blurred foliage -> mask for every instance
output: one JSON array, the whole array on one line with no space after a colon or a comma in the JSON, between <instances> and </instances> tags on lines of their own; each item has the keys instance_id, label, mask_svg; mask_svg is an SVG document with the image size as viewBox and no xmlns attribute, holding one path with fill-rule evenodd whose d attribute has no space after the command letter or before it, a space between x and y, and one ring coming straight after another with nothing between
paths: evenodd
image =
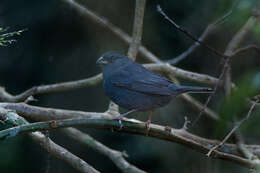
<instances>
[{"instance_id":1,"label":"blurred foliage","mask_svg":"<svg viewBox=\"0 0 260 173\"><path fill-rule=\"evenodd\" d=\"M218 124L217 130L218 136L223 136L224 133L227 133L227 130L230 129L230 125L232 122L239 121L244 118L246 117L248 110L249 112L250 107L248 102L247 99L254 99L252 98L260 93L260 74L259 70L255 72L241 76L241 79L237 82L237 88L232 90L231 96L225 99L221 107L220 113L219 114L221 118L221 120ZM245 123L244 127L249 127L251 126L249 122L251 121ZM249 130L249 128L245 129Z\"/></svg>"},{"instance_id":2,"label":"blurred foliage","mask_svg":"<svg viewBox=\"0 0 260 173\"><path fill-rule=\"evenodd\" d=\"M10 32L4 33L2 32L6 32L8 29L6 28L4 29L0 27L0 33L2 33L4 34L0 34L0 46L7 46L11 44L17 40L13 39L8 39L11 37L19 35L23 32L25 31L25 29L12 32Z\"/></svg>"}]
</instances>

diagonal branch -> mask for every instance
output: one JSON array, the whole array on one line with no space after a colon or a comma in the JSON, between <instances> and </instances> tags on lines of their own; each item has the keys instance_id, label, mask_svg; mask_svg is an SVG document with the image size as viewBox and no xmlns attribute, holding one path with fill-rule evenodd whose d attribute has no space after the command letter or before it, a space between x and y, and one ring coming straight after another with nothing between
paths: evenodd
<instances>
[{"instance_id":1,"label":"diagonal branch","mask_svg":"<svg viewBox=\"0 0 260 173\"><path fill-rule=\"evenodd\" d=\"M225 137L220 143L212 148L211 149L207 154L207 156L210 156L213 151L220 147L225 143L227 142L227 141L234 133L244 122L244 121L248 120L254 108L257 103L258 102L254 102L252 106L250 108L245 118L244 118L240 121L237 123L236 124L232 129Z\"/></svg>"},{"instance_id":2,"label":"diagonal branch","mask_svg":"<svg viewBox=\"0 0 260 173\"><path fill-rule=\"evenodd\" d=\"M200 40L198 39L192 34L187 30L181 27L171 19L167 16L160 6L161 5L157 5L157 11L167 20L178 30L185 34L186 35L194 41L198 43L212 52L218 56L226 58L224 57L227 57L220 52L214 48L206 44Z\"/></svg>"},{"instance_id":3,"label":"diagonal branch","mask_svg":"<svg viewBox=\"0 0 260 173\"><path fill-rule=\"evenodd\" d=\"M98 173L98 171L96 170L90 165L76 156L71 153L64 148L56 144L42 133L37 131L38 132L35 132L29 133L33 140L38 143L52 155L62 160L63 160L73 167L81 172L86 173ZM0 107L0 122L1 128L6 128L16 126L30 124L24 118L19 116L18 114L13 111ZM16 135L20 132L19 131L15 131L10 134L3 139L7 139Z\"/></svg>"},{"instance_id":4,"label":"diagonal branch","mask_svg":"<svg viewBox=\"0 0 260 173\"><path fill-rule=\"evenodd\" d=\"M74 168L83 173L99 173L99 172L86 162L70 152L69 151L53 142L52 140L48 138L40 132L31 132L33 133L29 133L29 134L35 142L39 144L45 149L52 155L62 160L63 160Z\"/></svg>"},{"instance_id":5,"label":"diagonal branch","mask_svg":"<svg viewBox=\"0 0 260 173\"><path fill-rule=\"evenodd\" d=\"M175 65L187 57L192 53L199 48L200 44L200 43L196 41L196 42L191 45L187 50L183 52L179 55L170 60L166 61L170 64ZM198 39L201 42L203 42L207 36L211 33L216 29L216 25L215 24L211 24L207 26L207 27Z\"/></svg>"},{"instance_id":6,"label":"diagonal branch","mask_svg":"<svg viewBox=\"0 0 260 173\"><path fill-rule=\"evenodd\" d=\"M84 145L85 145L98 152L104 155L110 159L123 173L145 173L145 172L127 162L124 157L127 157L127 154L122 152L117 151L110 148L109 148L101 143L94 139L90 136L89 135L82 132L81 131L74 128L63 128L65 129L61 129L61 131L73 139L79 142Z\"/></svg>"},{"instance_id":7,"label":"diagonal branch","mask_svg":"<svg viewBox=\"0 0 260 173\"><path fill-rule=\"evenodd\" d=\"M64 2L69 5L74 9L83 17L85 17L92 20L92 21L109 30L119 38L126 43L129 44L131 43L132 39L128 34L123 31L118 27L111 23L103 16L100 16L93 11L86 7L81 5L73 0L62 0L60 1ZM141 55L146 58L150 61L153 62L160 63L161 61L158 57L151 52L145 47L141 45L140 44L139 50Z\"/></svg>"}]
</instances>

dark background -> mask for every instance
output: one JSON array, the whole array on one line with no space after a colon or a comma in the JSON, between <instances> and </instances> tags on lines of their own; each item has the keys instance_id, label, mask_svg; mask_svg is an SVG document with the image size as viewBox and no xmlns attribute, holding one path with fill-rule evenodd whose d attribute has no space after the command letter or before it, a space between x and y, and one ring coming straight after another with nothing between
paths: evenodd
<instances>
[{"instance_id":1,"label":"dark background","mask_svg":"<svg viewBox=\"0 0 260 173\"><path fill-rule=\"evenodd\" d=\"M7 47L0 47L0 85L5 87L7 91L13 94L17 94L33 86L75 80L90 77L100 72L94 61L103 53L109 50L127 51L128 46L109 31L101 27L94 22L83 17L76 11L68 5L58 0L0 0L0 27L9 27L9 31L28 29L20 36L15 37L17 42ZM143 43L150 50L164 60L171 59L186 50L193 42L190 38L179 32L161 16L156 12L156 5L160 4L167 14L179 24L197 36L201 34L208 24L213 22L231 9L235 1L217 0L187 0L183 1L161 0L147 0L144 22ZM140 168L152 173L163 172L229 172L233 171L248 172L247 170L229 162L209 159L205 156L177 144L150 138L139 136L93 129L81 129L111 148L127 152L130 156L128 160ZM35 172L44 173L50 161L50 172L57 173L78 172L63 161L50 157L40 146L36 144L26 135L22 135L0 143L0 172ZM37 96L38 101L33 105L67 109L102 112L106 110L109 102L101 86L80 89L73 91ZM81 3L105 17L111 22L131 35L135 4L133 0L111 0L107 1L101 0L94 1L82 1ZM207 38L206 42L213 47L223 52L228 42L249 17L251 10L256 4L257 0L240 0L232 14L224 24L220 25L218 30ZM69 150L86 161L101 172L120 172L109 159L71 140L57 131L53 131L49 134L55 142ZM155 112L153 118L153 122L162 125L168 125L178 128L182 126L185 116L192 120L199 114L178 98L167 106ZM204 48L200 48L177 66L187 70L213 75L217 77L221 70L221 59ZM232 62L232 73L234 81L240 80L241 75L256 69L260 63L259 55L254 51L249 51L236 57ZM203 116L195 130L200 135L210 138L215 138L215 124ZM259 44L260 25L257 25L241 45ZM220 89L210 106L217 111L224 97ZM252 143L257 144L256 134L248 133L244 133ZM143 120L147 119L149 113L140 113L131 116ZM193 95L203 102L207 99L207 95ZM197 85L197 84L181 80L185 84ZM139 56L137 61L146 62Z\"/></svg>"}]
</instances>

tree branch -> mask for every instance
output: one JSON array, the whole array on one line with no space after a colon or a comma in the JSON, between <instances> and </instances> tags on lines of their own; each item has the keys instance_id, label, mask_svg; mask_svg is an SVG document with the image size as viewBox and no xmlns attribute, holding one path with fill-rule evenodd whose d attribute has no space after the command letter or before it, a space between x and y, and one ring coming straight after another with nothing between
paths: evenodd
<instances>
[{"instance_id":1,"label":"tree branch","mask_svg":"<svg viewBox=\"0 0 260 173\"><path fill-rule=\"evenodd\" d=\"M22 93L18 95L14 96L6 92L4 88L0 87L0 101L13 102L21 102L25 100L30 96L34 95L43 94L49 93L62 92L70 90L74 90L80 88L94 86L102 82L102 74L98 74L98 75L85 79L74 81L65 82L61 83L46 85L39 86L29 89Z\"/></svg>"},{"instance_id":2,"label":"tree branch","mask_svg":"<svg viewBox=\"0 0 260 173\"><path fill-rule=\"evenodd\" d=\"M84 173L98 173L98 171L96 170L91 166L87 163L71 153L64 148L56 144L51 140L40 132L33 132L28 134L33 138L33 140L38 143L44 148L52 155L62 160L63 160L73 167ZM0 107L0 118L1 124L0 128L2 129L3 127L8 128L8 126L11 127L22 125L28 125L29 123L24 118L20 116L12 110L8 110L4 108ZM20 132L18 131L13 131L13 132L8 135L3 138L6 139L15 136Z\"/></svg>"},{"instance_id":3,"label":"tree branch","mask_svg":"<svg viewBox=\"0 0 260 173\"><path fill-rule=\"evenodd\" d=\"M24 103L0 103L0 107L3 108L11 110L15 110L18 114L28 119L32 119L36 121L42 121L51 120L56 119L54 120L61 119L80 118L104 118L102 119L112 118L110 114L105 113L89 112L79 111L75 111L60 109L46 108L35 106L31 106Z\"/></svg>"},{"instance_id":4,"label":"tree branch","mask_svg":"<svg viewBox=\"0 0 260 173\"><path fill-rule=\"evenodd\" d=\"M85 79L74 81L60 83L54 84L44 85L31 88L20 94L14 96L6 92L4 88L0 87L0 101L7 102L21 102L27 99L28 97L36 95L43 94L59 92L63 92L71 90L73 90L85 87L89 87L94 86L102 82L102 76L103 75L99 74L98 75ZM184 70L170 65L171 64L160 63L158 64L145 64L144 66L153 71L169 73L178 77L189 80L205 84L212 85L216 85L218 81L219 80L215 78L208 75L201 74Z\"/></svg>"},{"instance_id":5,"label":"tree branch","mask_svg":"<svg viewBox=\"0 0 260 173\"><path fill-rule=\"evenodd\" d=\"M167 73L180 78L188 80L205 84L213 86L217 84L218 83L218 79L205 74L201 74L184 70L176 67L169 64L145 64L144 66L149 69L156 72L162 72Z\"/></svg>"},{"instance_id":6,"label":"tree branch","mask_svg":"<svg viewBox=\"0 0 260 173\"><path fill-rule=\"evenodd\" d=\"M61 129L61 131L73 139L82 144L87 146L96 151L102 154L110 159L123 173L145 173L145 172L127 162L124 157L127 157L127 154L122 152L117 151L110 148L109 148L101 143L94 139L90 136L74 128L63 128L65 129Z\"/></svg>"},{"instance_id":7,"label":"tree branch","mask_svg":"<svg viewBox=\"0 0 260 173\"><path fill-rule=\"evenodd\" d=\"M231 57L236 56L236 55L244 52L249 50L253 49L260 53L260 47L256 45L247 45L247 46L239 48L238 48L234 51L232 53Z\"/></svg>"},{"instance_id":8,"label":"tree branch","mask_svg":"<svg viewBox=\"0 0 260 173\"><path fill-rule=\"evenodd\" d=\"M86 17L90 19L94 22L105 28L109 30L119 38L123 41L128 44L131 44L132 39L128 34L123 31L118 27L109 22L104 16L100 16L93 11L89 9L86 7L84 7L78 3L73 0L61 0L69 5L79 13L82 17ZM153 62L158 63L163 62L145 47L141 45L140 44L139 50L141 55L146 58L150 61Z\"/></svg>"},{"instance_id":9,"label":"tree branch","mask_svg":"<svg viewBox=\"0 0 260 173\"><path fill-rule=\"evenodd\" d=\"M146 0L136 0L135 15L133 29L132 39L128 51L127 56L134 60L135 60L140 46L141 44L142 35L143 29L143 21L145 8Z\"/></svg>"},{"instance_id":10,"label":"tree branch","mask_svg":"<svg viewBox=\"0 0 260 173\"><path fill-rule=\"evenodd\" d=\"M34 123L11 128L6 130L0 131L0 139L11 134L14 131L21 133L24 132L30 132L38 130L49 130L59 128L69 127L74 126L83 126L87 128L94 128L110 130L113 129L114 131L131 133L146 136L178 143L202 153L205 154L209 151L212 145L219 143L219 141L205 139L198 136L192 134L184 130L180 130L162 126L153 124L150 124L150 128L147 133L147 128L143 122L135 121L136 120L128 121L123 121L124 126L121 128L119 123L115 120L97 119L68 119L66 120L56 120L45 122ZM225 144L219 149L213 151L210 157L220 159L227 160L245 167L251 168L255 168L260 165L260 161L258 159L254 160L250 160L242 157L236 150L236 145L230 144ZM252 150L255 155L259 156L260 146L252 146L248 145L247 147Z\"/></svg>"},{"instance_id":11,"label":"tree branch","mask_svg":"<svg viewBox=\"0 0 260 173\"><path fill-rule=\"evenodd\" d=\"M187 50L183 52L179 55L170 60L166 61L168 63L172 65L175 65L187 57L192 53L199 48L200 44L199 42L194 42ZM201 42L203 42L207 36L211 33L216 29L216 25L215 24L211 24L207 26L207 27L198 39Z\"/></svg>"},{"instance_id":12,"label":"tree branch","mask_svg":"<svg viewBox=\"0 0 260 173\"><path fill-rule=\"evenodd\" d=\"M181 27L171 19L167 16L160 6L161 5L157 5L157 11L168 21L178 30L180 31L186 35L194 41L198 43L206 48L218 56L226 58L224 57L227 57L220 52L214 48L206 44L205 43L198 39L192 34L187 30Z\"/></svg>"},{"instance_id":13,"label":"tree branch","mask_svg":"<svg viewBox=\"0 0 260 173\"><path fill-rule=\"evenodd\" d=\"M253 15L252 15L242 27L235 35L231 40L228 45L225 51L224 55L230 59L230 58L236 50L238 47L240 43L244 38L247 33L254 27L257 21L259 16ZM230 95L231 91L231 84L232 86L231 77L231 70L230 61L227 65L225 74L224 75L224 85L225 95L228 96Z\"/></svg>"},{"instance_id":14,"label":"tree branch","mask_svg":"<svg viewBox=\"0 0 260 173\"><path fill-rule=\"evenodd\" d=\"M52 155L62 160L63 160L74 168L83 173L100 173L90 165L83 160L78 157L70 152L64 148L56 144L50 139L48 138L40 132L33 132L28 134L33 138L33 140L40 145Z\"/></svg>"},{"instance_id":15,"label":"tree branch","mask_svg":"<svg viewBox=\"0 0 260 173\"><path fill-rule=\"evenodd\" d=\"M225 143L227 142L227 141L233 134L244 122L244 121L248 120L254 108L257 103L256 101L250 108L245 118L244 118L240 121L237 123L236 124L232 129L219 144L211 148L211 149L207 154L207 156L210 156L212 152L221 146Z\"/></svg>"}]
</instances>

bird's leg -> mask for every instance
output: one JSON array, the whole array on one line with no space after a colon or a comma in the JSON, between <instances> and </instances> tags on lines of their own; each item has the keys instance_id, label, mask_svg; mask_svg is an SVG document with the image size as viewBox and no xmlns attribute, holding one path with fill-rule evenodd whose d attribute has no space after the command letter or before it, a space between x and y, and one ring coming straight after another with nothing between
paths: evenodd
<instances>
[{"instance_id":1,"label":"bird's leg","mask_svg":"<svg viewBox=\"0 0 260 173\"><path fill-rule=\"evenodd\" d=\"M120 130L123 126L122 121L123 118L129 114L137 111L138 110L134 109L132 110L131 110L122 114L121 114L118 116L113 118L113 119L117 119L118 120L120 125Z\"/></svg>"},{"instance_id":2,"label":"bird's leg","mask_svg":"<svg viewBox=\"0 0 260 173\"><path fill-rule=\"evenodd\" d=\"M150 128L151 127L149 127L152 121L152 115L153 111L151 111L149 115L149 119L145 122L145 125L147 129L147 136Z\"/></svg>"}]
</instances>

